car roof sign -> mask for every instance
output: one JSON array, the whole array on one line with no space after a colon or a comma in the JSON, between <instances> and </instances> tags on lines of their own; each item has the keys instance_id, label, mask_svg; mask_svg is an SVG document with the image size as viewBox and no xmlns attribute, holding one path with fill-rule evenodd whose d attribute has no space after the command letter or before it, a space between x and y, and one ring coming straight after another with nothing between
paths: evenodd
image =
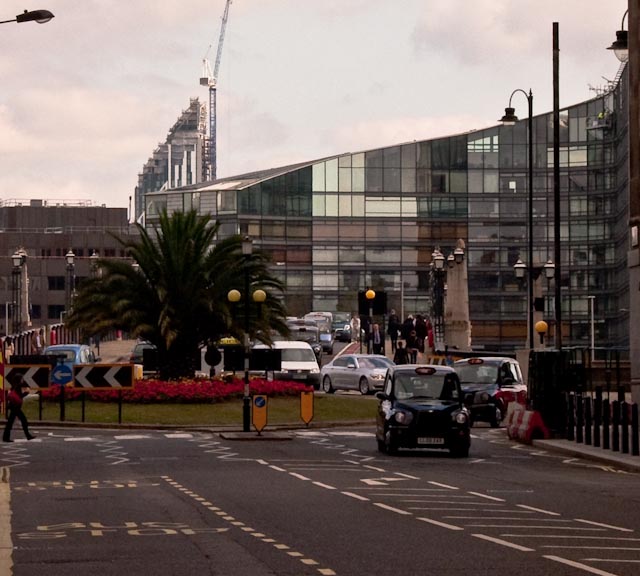
<instances>
[{"instance_id":1,"label":"car roof sign","mask_svg":"<svg viewBox=\"0 0 640 576\"><path fill-rule=\"evenodd\" d=\"M468 364L483 364L484 362L485 361L481 358L476 357L468 359Z\"/></svg>"},{"instance_id":2,"label":"car roof sign","mask_svg":"<svg viewBox=\"0 0 640 576\"><path fill-rule=\"evenodd\" d=\"M420 366L415 369L416 374L424 374L431 375L435 373L436 369L430 366Z\"/></svg>"}]
</instances>

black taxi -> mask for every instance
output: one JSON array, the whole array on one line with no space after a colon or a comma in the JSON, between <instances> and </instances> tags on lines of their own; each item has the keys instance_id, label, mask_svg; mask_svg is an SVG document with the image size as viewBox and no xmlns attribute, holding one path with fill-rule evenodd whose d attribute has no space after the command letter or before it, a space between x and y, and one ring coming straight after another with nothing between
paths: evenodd
<instances>
[{"instance_id":1,"label":"black taxi","mask_svg":"<svg viewBox=\"0 0 640 576\"><path fill-rule=\"evenodd\" d=\"M376 418L376 438L379 452L393 454L402 448L410 449L423 448L449 450L452 455L458 457L468 457L470 445L470 415L463 403L463 395L457 374L451 367L435 365L399 365L390 367L387 372L382 391L375 394L380 401Z\"/></svg>"}]
</instances>

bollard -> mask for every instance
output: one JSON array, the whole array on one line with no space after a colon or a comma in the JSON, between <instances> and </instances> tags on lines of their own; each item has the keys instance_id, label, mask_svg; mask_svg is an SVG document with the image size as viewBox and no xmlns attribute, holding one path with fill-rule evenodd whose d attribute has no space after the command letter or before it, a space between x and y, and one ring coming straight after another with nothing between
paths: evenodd
<instances>
[{"instance_id":1,"label":"bollard","mask_svg":"<svg viewBox=\"0 0 640 576\"><path fill-rule=\"evenodd\" d=\"M602 387L596 387L596 393L594 407L594 424L593 443L594 447L601 447L600 429L602 418Z\"/></svg>"},{"instance_id":2,"label":"bollard","mask_svg":"<svg viewBox=\"0 0 640 576\"><path fill-rule=\"evenodd\" d=\"M629 411L629 406L626 401L621 403L621 423L622 445L622 453L629 454L629 416L628 409Z\"/></svg>"},{"instance_id":3,"label":"bollard","mask_svg":"<svg viewBox=\"0 0 640 576\"><path fill-rule=\"evenodd\" d=\"M587 445L592 445L592 416L591 397L588 396L583 399L585 404L584 408L584 412L585 428L584 427L585 434L585 438L584 443Z\"/></svg>"},{"instance_id":4,"label":"bollard","mask_svg":"<svg viewBox=\"0 0 640 576\"><path fill-rule=\"evenodd\" d=\"M610 420L610 404L609 399L603 400L603 430L602 434L603 440L603 449L610 450L610 426L609 428Z\"/></svg>"},{"instance_id":5,"label":"bollard","mask_svg":"<svg viewBox=\"0 0 640 576\"><path fill-rule=\"evenodd\" d=\"M583 443L583 431L584 421L583 414L584 402L584 398L580 395L576 395L576 443Z\"/></svg>"},{"instance_id":6,"label":"bollard","mask_svg":"<svg viewBox=\"0 0 640 576\"><path fill-rule=\"evenodd\" d=\"M632 416L631 420L632 440L632 455L636 456L640 456L640 440L639 433L638 410L638 406L636 402L632 406Z\"/></svg>"},{"instance_id":7,"label":"bollard","mask_svg":"<svg viewBox=\"0 0 640 576\"><path fill-rule=\"evenodd\" d=\"M620 408L618 400L612 402L612 430L613 434L612 445L612 450L618 452L620 451Z\"/></svg>"},{"instance_id":8,"label":"bollard","mask_svg":"<svg viewBox=\"0 0 640 576\"><path fill-rule=\"evenodd\" d=\"M570 442L575 440L575 415L574 411L575 407L575 396L572 392L568 396L568 407L567 411L568 415L567 430L567 438Z\"/></svg>"}]
</instances>

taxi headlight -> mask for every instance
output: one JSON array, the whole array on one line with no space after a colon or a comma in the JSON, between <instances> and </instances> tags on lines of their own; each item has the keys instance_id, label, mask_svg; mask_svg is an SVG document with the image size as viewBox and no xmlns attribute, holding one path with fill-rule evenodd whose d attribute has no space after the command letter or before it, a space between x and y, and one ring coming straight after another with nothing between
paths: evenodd
<instances>
[{"instance_id":1,"label":"taxi headlight","mask_svg":"<svg viewBox=\"0 0 640 576\"><path fill-rule=\"evenodd\" d=\"M394 416L395 420L398 424L406 425L410 424L413 419L413 414L409 412L397 411Z\"/></svg>"},{"instance_id":2,"label":"taxi headlight","mask_svg":"<svg viewBox=\"0 0 640 576\"><path fill-rule=\"evenodd\" d=\"M463 424L467 423L468 419L467 414L463 412L458 412L455 416L455 422L459 424Z\"/></svg>"}]
</instances>

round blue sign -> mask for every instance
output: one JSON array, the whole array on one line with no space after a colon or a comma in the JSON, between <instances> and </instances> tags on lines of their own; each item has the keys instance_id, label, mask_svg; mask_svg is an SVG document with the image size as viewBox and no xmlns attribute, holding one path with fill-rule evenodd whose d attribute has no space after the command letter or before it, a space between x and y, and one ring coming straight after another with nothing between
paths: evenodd
<instances>
[{"instance_id":1,"label":"round blue sign","mask_svg":"<svg viewBox=\"0 0 640 576\"><path fill-rule=\"evenodd\" d=\"M254 403L257 408L262 408L266 405L266 401L265 397L261 396L257 396L254 400Z\"/></svg>"},{"instance_id":2,"label":"round blue sign","mask_svg":"<svg viewBox=\"0 0 640 576\"><path fill-rule=\"evenodd\" d=\"M55 366L51 373L51 378L52 384L65 385L69 383L73 380L73 373L72 368L64 364L60 364Z\"/></svg>"}]
</instances>

